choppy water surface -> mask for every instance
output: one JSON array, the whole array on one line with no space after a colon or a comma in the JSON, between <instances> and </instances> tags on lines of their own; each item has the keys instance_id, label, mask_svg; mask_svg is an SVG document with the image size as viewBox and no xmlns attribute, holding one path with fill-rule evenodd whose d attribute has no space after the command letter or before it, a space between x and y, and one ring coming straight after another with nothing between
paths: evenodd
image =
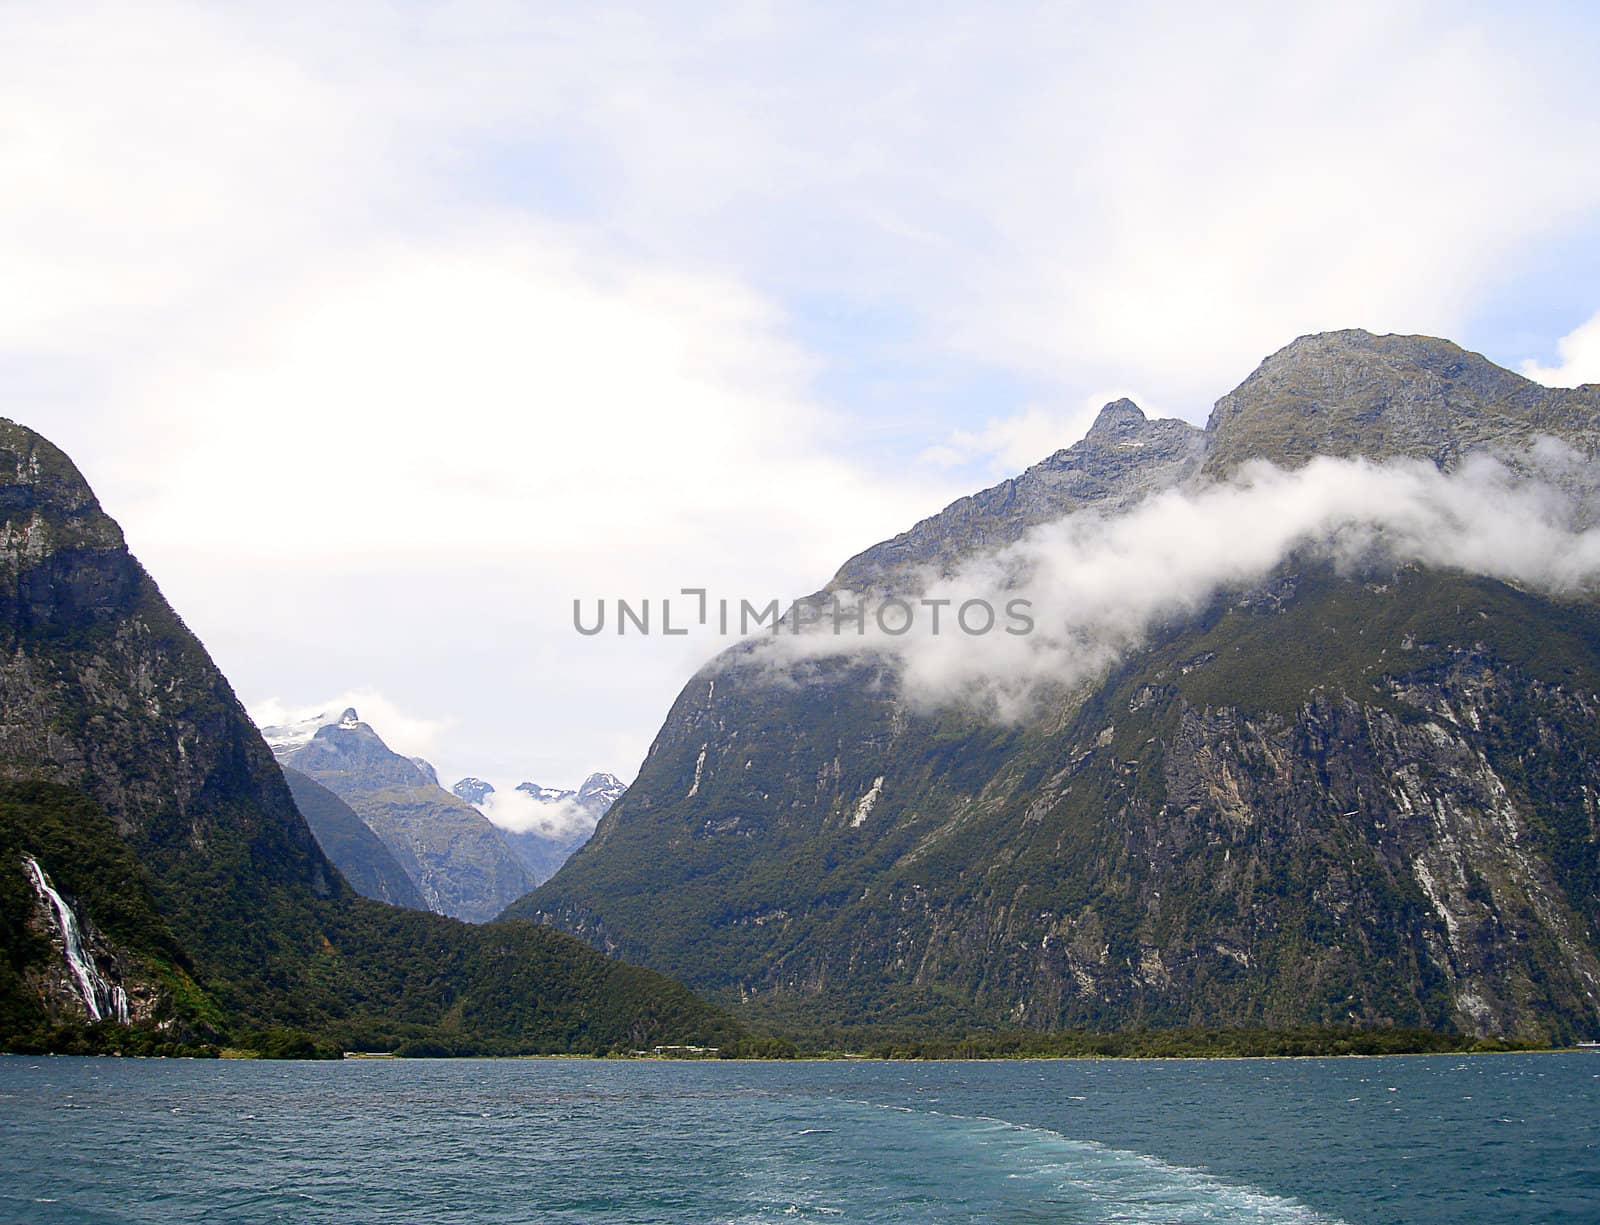
<instances>
[{"instance_id":1,"label":"choppy water surface","mask_svg":"<svg viewBox=\"0 0 1600 1225\"><path fill-rule=\"evenodd\" d=\"M0 1218L18 1221L309 1221L790 1222L1411 1222L1600 1220L1600 1054L1270 1061L729 1064L585 1061L350 1061L338 1065L0 1057Z\"/></svg>"}]
</instances>

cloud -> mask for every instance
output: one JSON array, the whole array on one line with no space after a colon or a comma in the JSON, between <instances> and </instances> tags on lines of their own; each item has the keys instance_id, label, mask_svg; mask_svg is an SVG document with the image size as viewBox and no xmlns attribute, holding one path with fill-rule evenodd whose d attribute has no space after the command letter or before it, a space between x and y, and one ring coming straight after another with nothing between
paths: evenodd
<instances>
[{"instance_id":1,"label":"cloud","mask_svg":"<svg viewBox=\"0 0 1600 1225\"><path fill-rule=\"evenodd\" d=\"M1600 312L1558 341L1559 365L1545 366L1533 359L1522 362L1518 369L1527 377L1550 387L1574 387L1587 383L1600 383Z\"/></svg>"},{"instance_id":2,"label":"cloud","mask_svg":"<svg viewBox=\"0 0 1600 1225\"><path fill-rule=\"evenodd\" d=\"M476 807L496 826L517 833L533 832L547 838L556 839L589 834L594 828L597 819L572 798L557 800L541 800L528 793L510 789L498 789L486 797L485 803Z\"/></svg>"},{"instance_id":3,"label":"cloud","mask_svg":"<svg viewBox=\"0 0 1600 1225\"><path fill-rule=\"evenodd\" d=\"M907 600L917 615L868 616L865 634L820 631L759 639L760 657L785 677L800 661L861 653L885 660L896 669L903 695L913 707L966 706L1005 721L1030 716L1049 692L1093 679L1146 641L1155 628L1193 616L1221 592L1248 589L1292 556L1329 559L1342 568L1378 561L1419 564L1483 575L1559 595L1600 587L1600 485L1585 458L1548 439L1510 462L1478 455L1447 475L1427 463L1320 458L1292 472L1258 461L1228 483L1164 493L1115 518L1080 512L1034 530L1013 547L969 561L950 577L925 576L925 586ZM963 633L951 622L967 600L997 609L997 625L988 633ZM1032 632L1006 632L1023 626L1000 612L1018 598L1027 600ZM919 599L948 601L939 631ZM969 620L975 629L988 623L976 607Z\"/></svg>"}]
</instances>

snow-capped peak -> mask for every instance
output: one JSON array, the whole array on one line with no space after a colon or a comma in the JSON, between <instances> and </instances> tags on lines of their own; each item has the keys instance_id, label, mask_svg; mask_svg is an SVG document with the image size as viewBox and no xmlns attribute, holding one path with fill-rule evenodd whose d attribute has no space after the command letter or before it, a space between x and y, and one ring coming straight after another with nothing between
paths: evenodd
<instances>
[{"instance_id":1,"label":"snow-capped peak","mask_svg":"<svg viewBox=\"0 0 1600 1225\"><path fill-rule=\"evenodd\" d=\"M602 800L607 807L618 798L626 788L626 784L610 773L597 772L590 775L578 788L577 797L581 802L590 803Z\"/></svg>"},{"instance_id":2,"label":"snow-capped peak","mask_svg":"<svg viewBox=\"0 0 1600 1225\"><path fill-rule=\"evenodd\" d=\"M456 796L475 806L482 806L489 795L494 794L496 790L492 784L475 776L468 776L455 783L451 789Z\"/></svg>"},{"instance_id":3,"label":"snow-capped peak","mask_svg":"<svg viewBox=\"0 0 1600 1225\"><path fill-rule=\"evenodd\" d=\"M275 754L281 755L302 747L310 742L321 728L332 725L335 721L330 712L322 712L293 722L259 728L263 737Z\"/></svg>"}]
</instances>

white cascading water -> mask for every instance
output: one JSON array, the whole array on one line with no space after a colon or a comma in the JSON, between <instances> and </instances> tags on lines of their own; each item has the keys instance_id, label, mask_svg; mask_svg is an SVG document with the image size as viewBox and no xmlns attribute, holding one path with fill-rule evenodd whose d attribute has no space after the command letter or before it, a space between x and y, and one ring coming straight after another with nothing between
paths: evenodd
<instances>
[{"instance_id":1,"label":"white cascading water","mask_svg":"<svg viewBox=\"0 0 1600 1225\"><path fill-rule=\"evenodd\" d=\"M99 971L84 949L77 919L71 908L54 888L40 865L30 856L24 854L23 859L30 872L36 892L53 910L69 967L79 992L92 1020L112 1019L125 1025L129 1019L127 994L121 986L111 983Z\"/></svg>"}]
</instances>

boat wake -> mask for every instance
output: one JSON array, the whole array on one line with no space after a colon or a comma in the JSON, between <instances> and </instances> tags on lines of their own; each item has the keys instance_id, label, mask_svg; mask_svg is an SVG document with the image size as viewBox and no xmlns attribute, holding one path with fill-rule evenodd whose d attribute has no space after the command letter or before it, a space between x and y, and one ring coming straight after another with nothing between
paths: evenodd
<instances>
[{"instance_id":1,"label":"boat wake","mask_svg":"<svg viewBox=\"0 0 1600 1225\"><path fill-rule=\"evenodd\" d=\"M1296 1200L1245 1184L1230 1182L1202 1170L1168 1163L1154 1156L1072 1137L1048 1128L990 1116L970 1115L852 1100L853 1106L935 1122L964 1154L964 1159L991 1168L1015 1186L1031 1211L1014 1219L1128 1223L1267 1222L1294 1225L1340 1225L1339 1221Z\"/></svg>"}]
</instances>

